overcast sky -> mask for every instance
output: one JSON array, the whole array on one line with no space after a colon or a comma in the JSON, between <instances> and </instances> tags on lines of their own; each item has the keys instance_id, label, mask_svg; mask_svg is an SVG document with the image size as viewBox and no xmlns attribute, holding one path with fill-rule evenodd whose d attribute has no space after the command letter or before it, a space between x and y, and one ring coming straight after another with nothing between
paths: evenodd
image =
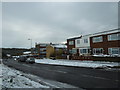
<instances>
[{"instance_id":1,"label":"overcast sky","mask_svg":"<svg viewBox=\"0 0 120 90\"><path fill-rule=\"evenodd\" d=\"M62 2L55 2L57 3L51 2L22 2L3 2L2 5L2 47L9 47L18 48L22 47L25 48L29 48L30 46L30 41L27 39L30 38L33 40L33 47L35 44L35 42L39 42L44 43L45 42L51 43L49 42L57 43L66 42L66 38L77 36L84 35L101 31L103 31L118 28L118 3L116 2L89 2Z\"/></svg>"}]
</instances>

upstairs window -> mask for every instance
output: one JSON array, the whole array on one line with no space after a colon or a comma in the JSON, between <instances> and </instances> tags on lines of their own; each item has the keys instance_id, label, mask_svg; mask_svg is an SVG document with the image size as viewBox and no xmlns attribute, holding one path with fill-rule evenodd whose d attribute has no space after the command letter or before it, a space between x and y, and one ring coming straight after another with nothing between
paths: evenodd
<instances>
[{"instance_id":1,"label":"upstairs window","mask_svg":"<svg viewBox=\"0 0 120 90\"><path fill-rule=\"evenodd\" d=\"M80 40L77 40L77 44L80 44Z\"/></svg>"},{"instance_id":2,"label":"upstairs window","mask_svg":"<svg viewBox=\"0 0 120 90\"><path fill-rule=\"evenodd\" d=\"M47 49L45 48L40 48L40 51L45 51Z\"/></svg>"},{"instance_id":3,"label":"upstairs window","mask_svg":"<svg viewBox=\"0 0 120 90\"><path fill-rule=\"evenodd\" d=\"M39 53L41 54L46 54L46 51L42 52Z\"/></svg>"},{"instance_id":4,"label":"upstairs window","mask_svg":"<svg viewBox=\"0 0 120 90\"><path fill-rule=\"evenodd\" d=\"M88 43L88 39L84 39L84 43Z\"/></svg>"},{"instance_id":5,"label":"upstairs window","mask_svg":"<svg viewBox=\"0 0 120 90\"><path fill-rule=\"evenodd\" d=\"M108 41L116 40L120 40L120 33L118 34L114 34L108 35Z\"/></svg>"},{"instance_id":6,"label":"upstairs window","mask_svg":"<svg viewBox=\"0 0 120 90\"><path fill-rule=\"evenodd\" d=\"M69 45L74 45L74 41L69 41Z\"/></svg>"},{"instance_id":7,"label":"upstairs window","mask_svg":"<svg viewBox=\"0 0 120 90\"><path fill-rule=\"evenodd\" d=\"M93 37L92 39L93 43L102 42L103 41L103 37L101 36L97 37Z\"/></svg>"}]
</instances>

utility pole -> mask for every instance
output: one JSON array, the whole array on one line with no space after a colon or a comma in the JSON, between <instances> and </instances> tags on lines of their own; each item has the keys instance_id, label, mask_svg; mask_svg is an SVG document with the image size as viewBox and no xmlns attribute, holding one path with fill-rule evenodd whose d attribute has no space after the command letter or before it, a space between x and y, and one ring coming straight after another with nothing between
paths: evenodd
<instances>
[{"instance_id":1,"label":"utility pole","mask_svg":"<svg viewBox=\"0 0 120 90\"><path fill-rule=\"evenodd\" d=\"M30 40L30 45L31 53L32 55L32 39L29 38L28 40Z\"/></svg>"}]
</instances>

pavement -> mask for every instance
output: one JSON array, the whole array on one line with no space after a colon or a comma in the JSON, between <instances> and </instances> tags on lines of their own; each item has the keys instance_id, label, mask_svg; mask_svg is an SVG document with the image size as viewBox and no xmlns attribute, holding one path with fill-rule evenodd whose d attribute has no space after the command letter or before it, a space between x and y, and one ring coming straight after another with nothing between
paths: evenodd
<instances>
[{"instance_id":1,"label":"pavement","mask_svg":"<svg viewBox=\"0 0 120 90\"><path fill-rule=\"evenodd\" d=\"M63 83L64 83L77 87L84 89L97 88L120 88L120 84L119 77L120 72L118 71L108 71L101 69L82 68L80 67L69 67L53 65L39 64L34 64L18 63L17 61L11 60L6 60L8 61L3 60L3 62L4 64L19 70L23 71L23 72L35 75L39 77L41 77L45 79L56 81Z\"/></svg>"}]
</instances>

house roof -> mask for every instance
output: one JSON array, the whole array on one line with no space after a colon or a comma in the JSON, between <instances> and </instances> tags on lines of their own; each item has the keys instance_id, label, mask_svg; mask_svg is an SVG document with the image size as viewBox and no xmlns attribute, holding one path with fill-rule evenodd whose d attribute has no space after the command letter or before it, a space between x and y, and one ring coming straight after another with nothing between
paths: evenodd
<instances>
[{"instance_id":1,"label":"house roof","mask_svg":"<svg viewBox=\"0 0 120 90\"><path fill-rule=\"evenodd\" d=\"M50 46L53 46L51 47L60 48L67 48L67 46L63 44L54 44Z\"/></svg>"},{"instance_id":2,"label":"house roof","mask_svg":"<svg viewBox=\"0 0 120 90\"><path fill-rule=\"evenodd\" d=\"M94 36L104 34L112 33L116 32L120 32L120 28L116 28L118 29L115 29L104 31L91 34L83 35L82 37L82 35L78 37L75 37L67 39L68 40L72 40L79 39L85 36Z\"/></svg>"},{"instance_id":3,"label":"house roof","mask_svg":"<svg viewBox=\"0 0 120 90\"><path fill-rule=\"evenodd\" d=\"M27 52L23 52L23 54L30 54L32 52L30 51L25 51Z\"/></svg>"},{"instance_id":4,"label":"house roof","mask_svg":"<svg viewBox=\"0 0 120 90\"><path fill-rule=\"evenodd\" d=\"M78 37L75 37L67 39L68 40L73 40L78 39L82 37L82 35Z\"/></svg>"},{"instance_id":5,"label":"house roof","mask_svg":"<svg viewBox=\"0 0 120 90\"><path fill-rule=\"evenodd\" d=\"M114 33L119 32L120 32L120 28L116 29L114 29L105 31L94 33L91 35L94 36L104 34Z\"/></svg>"}]
</instances>

